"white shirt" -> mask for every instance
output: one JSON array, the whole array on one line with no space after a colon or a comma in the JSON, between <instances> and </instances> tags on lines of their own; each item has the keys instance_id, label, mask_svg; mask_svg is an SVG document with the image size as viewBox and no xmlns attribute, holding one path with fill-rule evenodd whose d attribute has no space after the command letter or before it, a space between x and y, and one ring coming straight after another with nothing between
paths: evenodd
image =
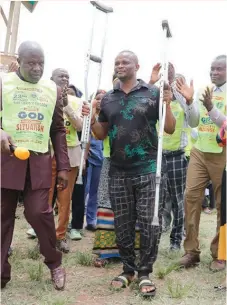
<instances>
[{"instance_id":1,"label":"white shirt","mask_svg":"<svg viewBox=\"0 0 227 305\"><path fill-rule=\"evenodd\" d=\"M209 113L208 111L209 116L214 123L219 127L221 127L226 119L226 115L219 111L215 105ZM213 88L213 92L225 92L226 94L226 83L219 87L215 86ZM225 101L226 103L226 99L225 97Z\"/></svg>"},{"instance_id":2,"label":"white shirt","mask_svg":"<svg viewBox=\"0 0 227 305\"><path fill-rule=\"evenodd\" d=\"M219 127L221 127L226 119L226 116L223 114L214 106L210 112L208 112L210 118L213 122L215 124ZM226 92L226 83L220 87L214 86L212 88L213 92ZM198 110L200 107L200 103L199 99L201 98L201 91L197 93L195 100L195 105L196 103ZM200 116L200 112L199 111L195 118L196 122L197 120L197 124L196 126L192 126L190 127L195 127L199 125Z\"/></svg>"},{"instance_id":3,"label":"white shirt","mask_svg":"<svg viewBox=\"0 0 227 305\"><path fill-rule=\"evenodd\" d=\"M219 87L215 86L213 88L213 92L226 92L226 83L224 84L223 85Z\"/></svg>"}]
</instances>

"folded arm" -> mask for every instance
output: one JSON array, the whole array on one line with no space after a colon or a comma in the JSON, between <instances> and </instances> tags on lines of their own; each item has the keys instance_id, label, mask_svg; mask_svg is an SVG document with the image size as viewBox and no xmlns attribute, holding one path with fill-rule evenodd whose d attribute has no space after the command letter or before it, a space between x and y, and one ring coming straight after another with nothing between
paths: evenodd
<instances>
[{"instance_id":1,"label":"folded arm","mask_svg":"<svg viewBox=\"0 0 227 305\"><path fill-rule=\"evenodd\" d=\"M83 120L81 116L81 106L79 107L77 111L76 111L69 105L67 105L67 106L63 108L63 111L72 125L77 131L81 131L82 129L83 124Z\"/></svg>"}]
</instances>

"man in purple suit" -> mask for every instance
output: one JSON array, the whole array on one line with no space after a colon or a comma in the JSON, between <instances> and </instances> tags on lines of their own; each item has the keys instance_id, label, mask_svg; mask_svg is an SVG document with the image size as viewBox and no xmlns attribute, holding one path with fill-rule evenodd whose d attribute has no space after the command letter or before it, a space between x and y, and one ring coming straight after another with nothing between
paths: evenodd
<instances>
[{"instance_id":1,"label":"man in purple suit","mask_svg":"<svg viewBox=\"0 0 227 305\"><path fill-rule=\"evenodd\" d=\"M63 108L61 90L50 80L41 80L44 67L44 54L42 48L35 42L28 42L21 43L18 52L18 58L19 68L17 72L5 74L0 81L1 127L1 287L4 288L11 278L11 267L8 261L8 250L12 241L16 208L20 191L24 193L24 213L27 220L34 229L39 240L41 253L45 259L45 263L50 270L54 287L58 290L64 289L65 283L65 270L61 267L62 253L56 250L56 239L54 219L52 209L48 203L49 189L51 185L51 158L49 146L49 139L51 139L55 152L58 171L58 188L63 189L67 188L69 164L67 152L66 139L63 117ZM30 150L30 159L22 161L16 158L11 152L10 147L21 146Z\"/></svg>"}]
</instances>

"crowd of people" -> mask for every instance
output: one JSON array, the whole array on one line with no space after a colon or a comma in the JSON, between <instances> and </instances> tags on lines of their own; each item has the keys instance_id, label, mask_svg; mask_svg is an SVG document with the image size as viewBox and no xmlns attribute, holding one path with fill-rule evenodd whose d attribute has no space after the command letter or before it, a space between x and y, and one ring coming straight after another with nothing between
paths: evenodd
<instances>
[{"instance_id":1,"label":"crowd of people","mask_svg":"<svg viewBox=\"0 0 227 305\"><path fill-rule=\"evenodd\" d=\"M211 243L211 271L225 270L226 250L225 245L226 199L226 55L219 55L211 62L210 75L212 84L195 93L193 82L188 85L185 76L176 72L173 64L169 63L168 70L168 82L164 87L163 100L166 104L159 202L159 226L151 225L154 215L158 141L160 92L158 83L160 78L161 64L156 64L153 68L150 79L146 82L136 77L139 66L138 57L131 51L122 51L115 58L112 86L107 92L99 88L90 106L83 101L82 92L74 85L70 83L70 76L66 69L58 68L53 71L49 81L42 78L45 60L43 48L38 43L28 41L21 44L18 50L18 65L13 64L7 73L1 74L1 147L2 159L1 182L1 287L4 288L11 278L11 267L8 260L11 251L16 209L20 198L24 208L25 217L30 226L27 232L29 237L38 238L38 246L50 273L55 288L61 290L65 288L66 274L62 264L62 254L70 251L68 237L74 241L83 239L82 230L86 219L86 230L94 232L93 252L97 257L94 262L95 267L103 267L110 261L121 260L124 270L112 280L111 285L118 288L128 287L137 274L140 293L144 296L155 296L156 286L150 278L157 258L161 233L171 228L169 251L180 251L183 242L185 253L178 263L180 267L190 268L200 263L199 230L200 216L202 209L207 213L216 206L217 212L217 232ZM83 125L83 117L91 114L90 142L87 146L83 168L83 185L76 184L81 158L81 133ZM12 153L14 147L25 147L31 152L28 160L20 160ZM224 280L216 289L225 289L226 285ZM55 227L54 214L57 214L57 223ZM135 263L139 251L139 263Z\"/></svg>"}]
</instances>

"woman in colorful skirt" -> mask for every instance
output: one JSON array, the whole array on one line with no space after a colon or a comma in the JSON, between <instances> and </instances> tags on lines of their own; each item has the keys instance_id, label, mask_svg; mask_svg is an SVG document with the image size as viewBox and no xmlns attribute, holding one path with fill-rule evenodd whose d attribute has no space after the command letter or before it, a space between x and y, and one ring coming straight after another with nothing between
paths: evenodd
<instances>
[{"instance_id":1,"label":"woman in colorful skirt","mask_svg":"<svg viewBox=\"0 0 227 305\"><path fill-rule=\"evenodd\" d=\"M93 253L98 255L98 257L94 263L96 267L103 267L109 262L120 260L120 255L116 243L116 237L114 229L114 214L111 208L111 205L109 197L109 185L108 181L109 177L110 159L110 155L109 138L107 137L103 143L104 149L103 154L104 158L102 167L99 187L98 192L98 199L97 222L93 251ZM139 250L139 230L136 226L135 250Z\"/></svg>"},{"instance_id":2,"label":"woman in colorful skirt","mask_svg":"<svg viewBox=\"0 0 227 305\"><path fill-rule=\"evenodd\" d=\"M218 261L219 260L223 261L224 259L226 262L226 167L223 172L222 180L221 201L221 224L219 236ZM220 147L221 146L226 146L226 128L227 130L226 124L226 120L220 131L217 137L217 141ZM225 290L226 288L226 277L219 286L215 286L215 289L220 290Z\"/></svg>"}]
</instances>

